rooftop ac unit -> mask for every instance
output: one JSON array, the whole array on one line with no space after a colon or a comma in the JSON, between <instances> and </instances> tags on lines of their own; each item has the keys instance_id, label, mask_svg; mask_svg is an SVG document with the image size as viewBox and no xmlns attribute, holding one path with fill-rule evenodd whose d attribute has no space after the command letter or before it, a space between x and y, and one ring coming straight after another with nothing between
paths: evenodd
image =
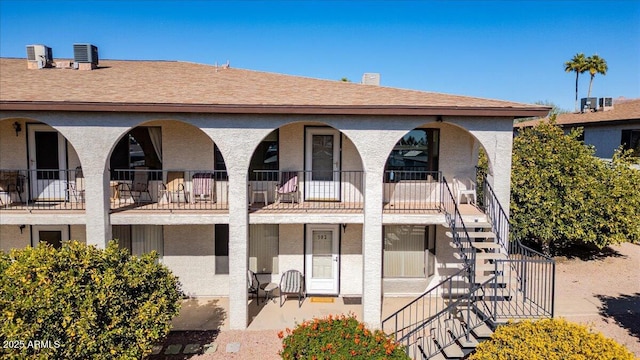
<instances>
[{"instance_id":1,"label":"rooftop ac unit","mask_svg":"<svg viewBox=\"0 0 640 360\"><path fill-rule=\"evenodd\" d=\"M614 98L610 97L599 98L599 107L603 109L609 108L613 107L613 99Z\"/></svg>"},{"instance_id":2,"label":"rooftop ac unit","mask_svg":"<svg viewBox=\"0 0 640 360\"><path fill-rule=\"evenodd\" d=\"M27 55L27 60L30 62L37 62L37 67L40 68L51 67L53 58L52 53L52 49L44 45L26 45Z\"/></svg>"},{"instance_id":3,"label":"rooftop ac unit","mask_svg":"<svg viewBox=\"0 0 640 360\"><path fill-rule=\"evenodd\" d=\"M581 111L592 111L596 109L597 107L597 98L593 97L588 97L590 98L582 98L581 101Z\"/></svg>"},{"instance_id":4,"label":"rooftop ac unit","mask_svg":"<svg viewBox=\"0 0 640 360\"><path fill-rule=\"evenodd\" d=\"M74 63L90 63L96 66L98 65L98 50L96 46L89 44L73 44L74 58Z\"/></svg>"}]
</instances>

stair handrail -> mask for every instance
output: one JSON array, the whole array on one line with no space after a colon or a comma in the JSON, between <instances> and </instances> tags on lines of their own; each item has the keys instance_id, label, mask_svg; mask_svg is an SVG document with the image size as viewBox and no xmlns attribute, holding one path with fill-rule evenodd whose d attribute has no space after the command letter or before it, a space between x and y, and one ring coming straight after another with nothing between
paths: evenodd
<instances>
[{"instance_id":1,"label":"stair handrail","mask_svg":"<svg viewBox=\"0 0 640 360\"><path fill-rule=\"evenodd\" d=\"M499 267L505 269L507 265L512 267L517 276L518 286L523 295L523 299L535 304L544 310L543 312L553 318L554 314L555 282L555 260L550 257L523 244L518 236L513 235L514 231L511 226L510 222L493 189L485 176L483 180L483 188L485 212L502 250L506 251L507 259L495 261L496 272ZM529 280L532 270L536 272L537 280L534 285ZM495 303L493 317L497 316L497 303ZM540 286L541 277L545 281ZM539 298L541 289L544 294Z\"/></svg>"},{"instance_id":2,"label":"stair handrail","mask_svg":"<svg viewBox=\"0 0 640 360\"><path fill-rule=\"evenodd\" d=\"M495 281L498 276L494 274L482 283L477 285L472 285L467 295L458 299L426 320L418 326L396 341L404 346L408 350L412 344L411 339L421 339L430 338L437 341L439 349L433 351L425 352L425 347L422 345L422 353L424 358L429 358L460 339L464 337L469 340L470 331L485 323L488 318L484 313L475 307L475 301L473 300L479 290L484 294L485 286ZM453 314L459 311L458 309L463 301L466 301L466 310L467 316L464 322L464 332L459 334L449 333L449 340L445 340L447 337L447 330L438 332L438 338L434 337L433 334L424 334L430 323L441 322L441 317L450 316L443 321L451 320ZM472 323L470 315L472 308L476 317L477 323ZM484 315L481 317L476 316L478 313Z\"/></svg>"},{"instance_id":3,"label":"stair handrail","mask_svg":"<svg viewBox=\"0 0 640 360\"><path fill-rule=\"evenodd\" d=\"M442 176L440 181L441 187L440 193L442 208L445 214L445 218L451 231L454 244L458 247L460 255L463 261L463 268L439 283L431 289L425 292L409 303L386 318L382 322L382 328L384 329L387 322L395 319L393 335L394 334L397 341L409 341L408 335L401 335L408 331L413 334L422 329L429 323L438 318L442 315L444 310L438 311L436 307L436 314L428 316L421 321L417 321L410 320L408 325L402 324L402 328L398 328L398 318L405 318L404 312L409 310L422 299L424 313L424 301L425 297L435 294L437 296L441 289L448 285L450 298L452 295L451 288L454 278L458 277L465 274L469 281L468 290L466 296L471 296L474 287L475 267L475 256L469 235L452 192L444 176ZM448 309L453 309L452 305L458 305L462 298L445 307ZM467 328L464 335L469 340L470 329ZM467 308L467 318L470 316L469 305ZM432 310L428 308L428 313ZM467 299L470 303L471 298Z\"/></svg>"},{"instance_id":4,"label":"stair handrail","mask_svg":"<svg viewBox=\"0 0 640 360\"><path fill-rule=\"evenodd\" d=\"M509 237L509 233L511 226L509 219L497 198L493 189L485 177L483 182L485 199L484 203L485 207L485 212L491 223L496 236L496 238L508 255L516 254L528 256L537 256L549 260L554 261L552 258L523 244L518 237L513 236L514 241L510 241ZM502 224L506 224L506 236L502 233L504 232ZM497 216L493 216L496 211Z\"/></svg>"}]
</instances>

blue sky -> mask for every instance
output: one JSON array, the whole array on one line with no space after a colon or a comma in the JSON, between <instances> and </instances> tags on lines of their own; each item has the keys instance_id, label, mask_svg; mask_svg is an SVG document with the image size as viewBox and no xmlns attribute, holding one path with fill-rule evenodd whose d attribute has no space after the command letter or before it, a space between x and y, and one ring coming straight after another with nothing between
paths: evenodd
<instances>
[{"instance_id":1,"label":"blue sky","mask_svg":"<svg viewBox=\"0 0 640 360\"><path fill-rule=\"evenodd\" d=\"M548 101L568 110L574 109L575 75L564 72L563 63L580 51L588 56L596 53L608 61L609 70L606 76L596 75L591 96L640 98L640 1L374 1L234 1L20 1L0 0L0 57L26 57L25 45L44 44L53 48L54 58L72 58L72 43L91 43L98 46L100 59L179 60L210 64L230 62L232 67L336 80L344 77L359 83L363 72L380 72L382 85L396 87L525 102ZM583 74L580 79L580 97L586 96L590 76Z\"/></svg>"}]
</instances>

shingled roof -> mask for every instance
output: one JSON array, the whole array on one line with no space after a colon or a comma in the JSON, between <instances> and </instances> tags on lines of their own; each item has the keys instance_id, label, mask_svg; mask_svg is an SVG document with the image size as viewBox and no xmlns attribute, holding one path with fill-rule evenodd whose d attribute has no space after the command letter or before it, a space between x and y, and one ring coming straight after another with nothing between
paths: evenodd
<instances>
[{"instance_id":1,"label":"shingled roof","mask_svg":"<svg viewBox=\"0 0 640 360\"><path fill-rule=\"evenodd\" d=\"M27 69L27 59L0 58L0 110L126 111L233 113L329 114L412 115L505 116L509 117L542 116L549 111L548 107L504 101L334 81L175 61L140 61L100 60L100 68L90 71L51 68L36 70Z\"/></svg>"},{"instance_id":2,"label":"shingled roof","mask_svg":"<svg viewBox=\"0 0 640 360\"><path fill-rule=\"evenodd\" d=\"M571 125L582 126L592 124L594 125L608 123L635 120L640 120L640 99L633 99L615 103L612 109L605 111L600 111L580 113L571 113L559 114L556 118L557 125ZM530 127L534 126L543 121L549 121L548 117L544 118L520 122L513 126L517 128Z\"/></svg>"}]
</instances>

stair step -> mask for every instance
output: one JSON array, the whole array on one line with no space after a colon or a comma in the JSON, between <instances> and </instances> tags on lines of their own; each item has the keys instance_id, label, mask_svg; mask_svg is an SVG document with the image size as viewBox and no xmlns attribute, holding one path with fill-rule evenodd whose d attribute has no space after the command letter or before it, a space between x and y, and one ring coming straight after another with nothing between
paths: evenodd
<instances>
[{"instance_id":1,"label":"stair step","mask_svg":"<svg viewBox=\"0 0 640 360\"><path fill-rule=\"evenodd\" d=\"M488 229L492 228L492 225L490 223L482 221L477 221L479 222L465 222L465 227L468 229L474 229L479 228Z\"/></svg>"},{"instance_id":2,"label":"stair step","mask_svg":"<svg viewBox=\"0 0 640 360\"><path fill-rule=\"evenodd\" d=\"M477 339L483 339L491 337L493 335L493 331L487 324L487 319L480 313L481 317L480 315L473 311L468 312L468 322L475 326L472 331ZM465 311L464 316L467 316L467 313Z\"/></svg>"},{"instance_id":3,"label":"stair step","mask_svg":"<svg viewBox=\"0 0 640 360\"><path fill-rule=\"evenodd\" d=\"M491 249L493 250L502 248L501 247L501 245L496 243L490 242L473 242L472 241L471 246L477 249L486 250Z\"/></svg>"},{"instance_id":4,"label":"stair step","mask_svg":"<svg viewBox=\"0 0 640 360\"><path fill-rule=\"evenodd\" d=\"M494 233L489 231L484 232L468 231L467 230L467 234L468 234L470 238L480 238L485 239L494 238L496 237ZM445 234L448 238L453 238L453 233L449 231L448 230ZM466 237L464 231L458 231L458 236L462 237Z\"/></svg>"},{"instance_id":5,"label":"stair step","mask_svg":"<svg viewBox=\"0 0 640 360\"><path fill-rule=\"evenodd\" d=\"M469 243L465 241L461 243L461 247L464 249L468 249L471 247L482 250L493 249L500 249L501 245L496 243L490 242L473 242ZM454 242L449 242L449 245L453 248L458 249L458 245Z\"/></svg>"},{"instance_id":6,"label":"stair step","mask_svg":"<svg viewBox=\"0 0 640 360\"><path fill-rule=\"evenodd\" d=\"M479 343L470 332L469 336L469 340L467 340L465 335L461 334L461 337L457 339L458 344L463 348L476 348L479 344Z\"/></svg>"},{"instance_id":7,"label":"stair step","mask_svg":"<svg viewBox=\"0 0 640 360\"><path fill-rule=\"evenodd\" d=\"M502 253L491 253L484 252L480 253L476 253L475 256L477 260L494 260L498 259L501 260L505 260L507 259L507 255Z\"/></svg>"},{"instance_id":8,"label":"stair step","mask_svg":"<svg viewBox=\"0 0 640 360\"><path fill-rule=\"evenodd\" d=\"M472 329L472 331L476 337L482 339L486 338L490 338L493 334L493 331L484 323Z\"/></svg>"},{"instance_id":9,"label":"stair step","mask_svg":"<svg viewBox=\"0 0 640 360\"><path fill-rule=\"evenodd\" d=\"M461 358L465 355L463 351L458 344L454 343L442 349L442 351L447 358Z\"/></svg>"}]
</instances>

